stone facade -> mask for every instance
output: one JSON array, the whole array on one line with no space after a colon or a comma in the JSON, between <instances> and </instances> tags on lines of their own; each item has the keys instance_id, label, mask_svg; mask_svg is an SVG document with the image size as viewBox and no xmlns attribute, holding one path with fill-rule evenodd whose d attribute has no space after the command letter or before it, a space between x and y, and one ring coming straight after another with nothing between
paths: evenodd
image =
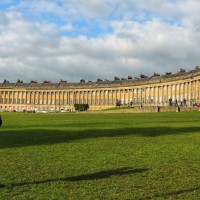
<instances>
[{"instance_id":1,"label":"stone facade","mask_svg":"<svg viewBox=\"0 0 200 200\"><path fill-rule=\"evenodd\" d=\"M69 109L72 110L74 109L73 105L76 103L88 103L91 110L97 110L106 108L115 107L117 101L120 101L122 105L143 106L169 106L169 99L172 99L172 104L177 101L179 105L185 98L187 107L191 106L195 103L200 102L200 68L196 67L195 69L188 72L182 69L176 74L168 73L164 75L155 74L150 77L143 75L137 78L130 77L121 79L116 76L113 81L97 79L95 82L82 80L77 83L70 83L62 80L58 83L52 83L48 81L44 81L42 84L32 80L29 84L19 80L15 83L10 83L6 80L2 83L0 83L0 109L8 111L16 110L39 111L57 111Z\"/></svg>"}]
</instances>

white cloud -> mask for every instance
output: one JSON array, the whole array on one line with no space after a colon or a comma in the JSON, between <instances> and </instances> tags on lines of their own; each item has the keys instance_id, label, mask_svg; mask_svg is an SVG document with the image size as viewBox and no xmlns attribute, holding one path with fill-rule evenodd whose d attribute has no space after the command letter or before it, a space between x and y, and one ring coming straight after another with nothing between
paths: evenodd
<instances>
[{"instance_id":1,"label":"white cloud","mask_svg":"<svg viewBox=\"0 0 200 200\"><path fill-rule=\"evenodd\" d=\"M151 1L137 0L117 1L111 0L108 5L105 0L99 1L95 0L87 2L82 0L76 1L63 1L61 6L54 1L47 5L47 1L44 0L40 1L33 1L28 6L27 1L22 1L19 5L11 7L5 11L0 12L0 80L7 79L12 82L21 79L28 82L33 79L40 81L46 80L57 81L64 79L70 81L78 81L82 78L90 80L94 80L98 77L111 79L115 76L123 77L127 77L128 75L137 76L141 73L150 75L155 72L162 73L169 71L176 72L180 66L189 70L200 63L199 53L200 49L200 31L199 26L200 12L200 2L193 0L173 1L164 1L161 5L159 0L149 0ZM97 37L90 37L73 25L75 19L81 19L82 16L87 25L87 19L89 19L89 23L100 23L99 25L106 28L110 27L114 31L101 34ZM66 20L61 24L42 19L40 14L45 10ZM80 33L71 37L65 35L60 35L60 32L78 32ZM28 16L29 10L33 16ZM177 16L181 17L177 22ZM32 19L34 15L36 19Z\"/></svg>"},{"instance_id":2,"label":"white cloud","mask_svg":"<svg viewBox=\"0 0 200 200\"><path fill-rule=\"evenodd\" d=\"M9 21L5 13L0 11L0 30L3 26L4 28L9 22Z\"/></svg>"}]
</instances>

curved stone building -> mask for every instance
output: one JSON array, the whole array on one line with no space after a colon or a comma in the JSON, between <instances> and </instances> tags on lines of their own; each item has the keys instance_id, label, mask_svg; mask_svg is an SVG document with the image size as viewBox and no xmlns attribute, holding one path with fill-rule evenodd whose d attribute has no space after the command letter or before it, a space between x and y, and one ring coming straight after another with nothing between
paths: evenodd
<instances>
[{"instance_id":1,"label":"curved stone building","mask_svg":"<svg viewBox=\"0 0 200 200\"><path fill-rule=\"evenodd\" d=\"M143 75L133 78L130 76L127 78L122 78L115 77L114 80L104 80L98 79L95 82L82 80L76 83L71 83L62 80L58 83L52 83L49 81L44 81L42 84L32 80L30 83L23 83L23 81L19 80L15 83L11 83L6 80L2 83L0 83L0 109L8 111L16 110L39 111L58 111L64 109L64 110L68 109L73 110L73 105L76 103L85 104L89 104L90 110L97 110L116 106L116 102L121 103L122 105L165 106L169 106L169 99L171 99L171 103L177 102L179 104L186 103L187 106L191 106L195 103L200 101L200 69L198 66L194 69L187 72L181 68L177 74L167 73L164 75L155 74L150 77Z\"/></svg>"}]
</instances>

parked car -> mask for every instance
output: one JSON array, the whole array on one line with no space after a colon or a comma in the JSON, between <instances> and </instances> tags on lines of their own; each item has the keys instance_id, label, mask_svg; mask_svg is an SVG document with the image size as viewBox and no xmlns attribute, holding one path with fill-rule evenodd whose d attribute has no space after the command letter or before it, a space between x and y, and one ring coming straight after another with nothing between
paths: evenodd
<instances>
[{"instance_id":1,"label":"parked car","mask_svg":"<svg viewBox=\"0 0 200 200\"><path fill-rule=\"evenodd\" d=\"M71 112L68 110L64 110L62 108L61 112L63 113L64 112Z\"/></svg>"},{"instance_id":2,"label":"parked car","mask_svg":"<svg viewBox=\"0 0 200 200\"><path fill-rule=\"evenodd\" d=\"M197 102L196 105L198 107L200 107L200 102Z\"/></svg>"},{"instance_id":3,"label":"parked car","mask_svg":"<svg viewBox=\"0 0 200 200\"><path fill-rule=\"evenodd\" d=\"M16 110L12 109L14 110L10 110L7 112L16 112Z\"/></svg>"}]
</instances>

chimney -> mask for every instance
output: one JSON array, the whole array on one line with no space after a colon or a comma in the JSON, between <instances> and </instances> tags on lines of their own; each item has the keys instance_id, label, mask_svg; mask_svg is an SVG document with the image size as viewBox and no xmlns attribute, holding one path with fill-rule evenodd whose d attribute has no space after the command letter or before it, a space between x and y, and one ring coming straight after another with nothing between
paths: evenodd
<instances>
[{"instance_id":1,"label":"chimney","mask_svg":"<svg viewBox=\"0 0 200 200\"><path fill-rule=\"evenodd\" d=\"M68 82L62 79L60 79L60 83L66 83Z\"/></svg>"},{"instance_id":2,"label":"chimney","mask_svg":"<svg viewBox=\"0 0 200 200\"><path fill-rule=\"evenodd\" d=\"M120 80L120 78L116 77L114 77L114 80Z\"/></svg>"},{"instance_id":3,"label":"chimney","mask_svg":"<svg viewBox=\"0 0 200 200\"><path fill-rule=\"evenodd\" d=\"M31 80L30 83L37 83L37 81L35 80Z\"/></svg>"},{"instance_id":4,"label":"chimney","mask_svg":"<svg viewBox=\"0 0 200 200\"><path fill-rule=\"evenodd\" d=\"M85 79L81 79L80 82L85 82Z\"/></svg>"},{"instance_id":5,"label":"chimney","mask_svg":"<svg viewBox=\"0 0 200 200\"><path fill-rule=\"evenodd\" d=\"M160 76L160 74L156 73L155 72L153 76Z\"/></svg>"},{"instance_id":6,"label":"chimney","mask_svg":"<svg viewBox=\"0 0 200 200\"><path fill-rule=\"evenodd\" d=\"M42 83L52 83L50 81L46 80Z\"/></svg>"},{"instance_id":7,"label":"chimney","mask_svg":"<svg viewBox=\"0 0 200 200\"><path fill-rule=\"evenodd\" d=\"M148 76L141 74L140 73L140 78L146 78Z\"/></svg>"},{"instance_id":8,"label":"chimney","mask_svg":"<svg viewBox=\"0 0 200 200\"><path fill-rule=\"evenodd\" d=\"M180 71L178 72L185 72L185 69L180 68Z\"/></svg>"},{"instance_id":9,"label":"chimney","mask_svg":"<svg viewBox=\"0 0 200 200\"><path fill-rule=\"evenodd\" d=\"M198 67L197 65L195 69L198 70L200 69L199 65Z\"/></svg>"}]
</instances>

